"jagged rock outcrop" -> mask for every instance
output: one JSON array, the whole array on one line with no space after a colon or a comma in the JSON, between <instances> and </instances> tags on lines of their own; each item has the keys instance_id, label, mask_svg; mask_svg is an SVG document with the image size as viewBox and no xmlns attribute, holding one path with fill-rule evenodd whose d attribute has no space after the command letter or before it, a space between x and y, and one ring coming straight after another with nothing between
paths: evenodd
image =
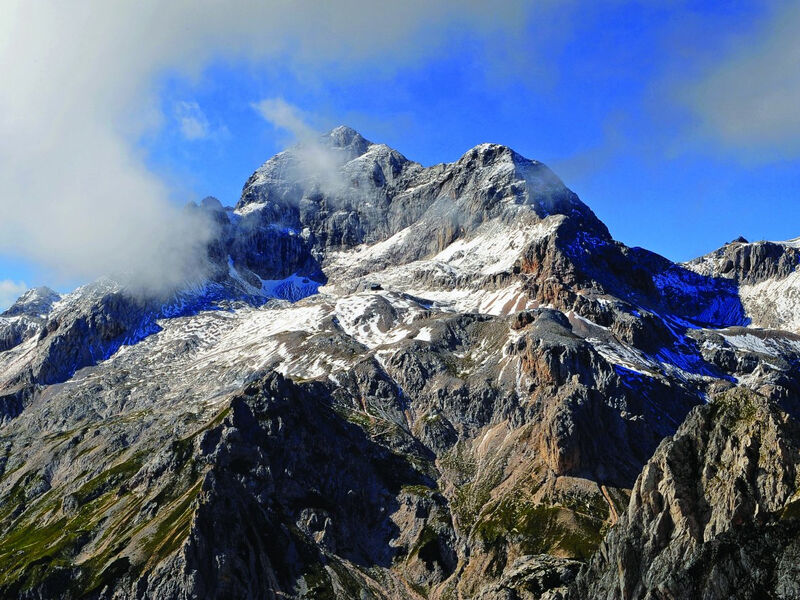
<instances>
[{"instance_id":1,"label":"jagged rock outcrop","mask_svg":"<svg viewBox=\"0 0 800 600\"><path fill-rule=\"evenodd\" d=\"M309 596L350 594L381 598L369 590L379 584L359 569L396 566L411 584L422 586L444 581L453 571L456 562L455 537L445 499L435 489L427 453L421 445L400 454L372 440L363 429L345 419L327 387L315 383L300 387L275 374L250 384L224 404L212 421L148 456L145 443L81 485L66 481L67 490L53 477L31 487L38 479L19 475L4 505L4 545L0 551L5 570L0 586L2 595L29 598L52 595L58 585L62 598L160 598ZM18 547L40 557L41 568L20 570ZM80 454L97 441L83 434L71 439L69 454ZM55 548L68 564L47 562L47 551ZM414 592L397 582L399 597L415 597ZM64 499L52 506L45 498L31 504L40 494Z\"/></svg>"},{"instance_id":2,"label":"jagged rock outcrop","mask_svg":"<svg viewBox=\"0 0 800 600\"><path fill-rule=\"evenodd\" d=\"M577 581L569 597L606 599L695 598L721 599L792 598L800 595L800 572L797 567L800 556L800 521L796 510L800 456L800 429L797 422L763 397L748 390L736 389L716 397L709 405L696 408L672 438L667 438L644 468L633 489L628 508Z\"/></svg>"},{"instance_id":3,"label":"jagged rock outcrop","mask_svg":"<svg viewBox=\"0 0 800 600\"><path fill-rule=\"evenodd\" d=\"M231 400L229 417L197 438L196 449L211 466L200 487L195 511L188 526L188 536L176 559L181 567L171 563L149 574L146 585L138 584L136 594L151 598L176 597L176 588L184 597L230 597L275 598L289 595L371 597L369 580L357 567L388 566L402 557L419 585L446 578L454 569L453 534L447 513L437 507L442 501L432 489L433 479L413 467L408 456L397 455L370 440L363 430L337 415L325 389L318 385L300 389L276 374L250 386ZM428 489L424 498L404 490ZM403 537L398 536L398 520L404 526Z\"/></svg>"},{"instance_id":4,"label":"jagged rock outcrop","mask_svg":"<svg viewBox=\"0 0 800 600\"><path fill-rule=\"evenodd\" d=\"M751 243L743 238L738 238L715 251L686 263L701 274L730 278L742 283L753 284L769 279L783 279L796 271L800 261L800 248L791 243L772 242L766 241Z\"/></svg>"}]
</instances>

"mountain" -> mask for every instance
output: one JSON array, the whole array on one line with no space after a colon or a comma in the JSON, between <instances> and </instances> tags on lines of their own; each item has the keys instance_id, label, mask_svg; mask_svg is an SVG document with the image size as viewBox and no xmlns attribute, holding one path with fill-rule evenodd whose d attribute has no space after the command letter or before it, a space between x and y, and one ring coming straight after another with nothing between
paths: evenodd
<instances>
[{"instance_id":1,"label":"mountain","mask_svg":"<svg viewBox=\"0 0 800 600\"><path fill-rule=\"evenodd\" d=\"M750 243L742 237L715 251L686 264L687 268L706 275L731 279L737 283L740 297L751 324L759 327L785 329L800 333L800 238L783 242L771 242L765 241Z\"/></svg>"},{"instance_id":2,"label":"mountain","mask_svg":"<svg viewBox=\"0 0 800 600\"><path fill-rule=\"evenodd\" d=\"M679 573L686 528L665 532L642 511L642 478L679 435L693 448L680 489L712 476L691 466L708 463L720 472L734 467L707 438L716 403L748 393L760 403L753 414L785 424L757 434L792 447L800 390L800 340L791 311L766 308L776 285L795 295L796 245L738 242L685 265L616 241L595 214L547 167L498 144L480 144L453 163L424 167L342 126L270 158L249 179L235 208L211 198L186 208L206 217L215 229L202 260L206 279L164 297L147 294L106 278L62 296L44 288L28 292L0 320L0 596L20 598L461 598L658 597L660 586L662 572ZM780 494L762 506L757 501L733 520L757 537L752 555L777 565L783 549L757 515L777 515L795 492L796 481L782 474ZM707 538L691 538L705 569L715 569L717 538L732 531L724 511ZM736 503L740 482L732 470L692 497ZM789 450L769 456L769 473L793 473L797 457ZM763 465L749 455L735 463L759 488ZM659 547L676 548L662 568L647 535L660 531ZM732 429L732 442L748 448L757 433ZM614 564L624 565L625 586L617 586ZM723 565L730 573L744 566L735 562Z\"/></svg>"}]
</instances>

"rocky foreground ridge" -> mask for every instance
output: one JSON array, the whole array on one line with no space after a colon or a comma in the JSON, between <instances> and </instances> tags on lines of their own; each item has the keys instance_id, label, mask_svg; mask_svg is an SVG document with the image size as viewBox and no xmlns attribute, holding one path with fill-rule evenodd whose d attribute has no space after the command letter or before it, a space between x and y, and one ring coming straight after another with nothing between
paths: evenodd
<instances>
[{"instance_id":1,"label":"rocky foreground ridge","mask_svg":"<svg viewBox=\"0 0 800 600\"><path fill-rule=\"evenodd\" d=\"M206 251L204 278L167 297L147 296L109 278L62 296L44 287L30 291L0 317L0 598L429 598L444 599L797 597L797 424L800 393L800 323L796 319L798 243L737 241L685 265L613 240L605 226L547 167L496 144L481 144L452 164L424 167L344 127L272 157L250 177L235 208L210 198L191 208L214 223L215 233Z\"/></svg>"}]
</instances>

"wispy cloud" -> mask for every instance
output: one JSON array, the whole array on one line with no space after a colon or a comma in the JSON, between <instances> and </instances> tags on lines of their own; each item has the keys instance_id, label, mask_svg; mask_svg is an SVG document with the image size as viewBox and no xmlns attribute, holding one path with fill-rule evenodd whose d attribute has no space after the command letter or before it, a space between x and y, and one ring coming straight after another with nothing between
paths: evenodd
<instances>
[{"instance_id":1,"label":"wispy cloud","mask_svg":"<svg viewBox=\"0 0 800 600\"><path fill-rule=\"evenodd\" d=\"M341 152L335 152L330 144L326 144L319 133L309 122L311 118L300 109L281 98L277 97L262 100L252 105L262 118L276 128L288 132L294 144L292 154L295 160L291 163L289 175L298 180L308 180L314 182L320 190L328 194L336 194L346 183L340 168L346 158Z\"/></svg>"},{"instance_id":2,"label":"wispy cloud","mask_svg":"<svg viewBox=\"0 0 800 600\"><path fill-rule=\"evenodd\" d=\"M21 281L15 281L8 279L0 280L0 312L1 312L11 306L18 297L28 289L27 284Z\"/></svg>"},{"instance_id":3,"label":"wispy cloud","mask_svg":"<svg viewBox=\"0 0 800 600\"><path fill-rule=\"evenodd\" d=\"M83 279L120 271L135 273L143 280L163 281L193 264L195 254L208 235L207 227L174 207L169 187L149 169L136 143L145 132L164 123L157 97L159 78L168 72L197 77L211 61L228 60L262 61L279 58L297 66L347 65L354 69L367 60L389 69L428 56L447 43L452 32L478 37L516 29L529 8L523 0L491 4L476 1L450 0L434 3L422 0L393 3L353 0L331 3L312 0L221 3L214 0L178 0L168 3L152 0L130 3L78 1L69 3L10 0L4 3L0 35L0 253L21 256L68 279ZM180 128L188 138L201 139L209 126L190 110Z\"/></svg>"},{"instance_id":4,"label":"wispy cloud","mask_svg":"<svg viewBox=\"0 0 800 600\"><path fill-rule=\"evenodd\" d=\"M264 99L251 105L261 117L276 128L286 130L298 141L311 139L317 135L316 130L308 123L309 119L300 108L289 103L281 97Z\"/></svg>"},{"instance_id":5,"label":"wispy cloud","mask_svg":"<svg viewBox=\"0 0 800 600\"><path fill-rule=\"evenodd\" d=\"M197 102L193 101L180 101L175 104L174 114L177 125L181 135L186 141L197 141L206 140L219 141L227 138L231 135L225 124L212 124L208 117Z\"/></svg>"},{"instance_id":6,"label":"wispy cloud","mask_svg":"<svg viewBox=\"0 0 800 600\"><path fill-rule=\"evenodd\" d=\"M685 85L679 93L680 100L689 108L698 121L698 135L711 140L723 150L746 160L756 160L792 158L800 156L800 42L800 4L786 3L776 10L763 26L748 35L738 35L730 46L732 50L721 60L712 62L700 77Z\"/></svg>"},{"instance_id":7,"label":"wispy cloud","mask_svg":"<svg viewBox=\"0 0 800 600\"><path fill-rule=\"evenodd\" d=\"M207 139L211 133L209 121L197 102L190 102L185 101L177 103L175 111L176 116L182 136L189 141Z\"/></svg>"}]
</instances>

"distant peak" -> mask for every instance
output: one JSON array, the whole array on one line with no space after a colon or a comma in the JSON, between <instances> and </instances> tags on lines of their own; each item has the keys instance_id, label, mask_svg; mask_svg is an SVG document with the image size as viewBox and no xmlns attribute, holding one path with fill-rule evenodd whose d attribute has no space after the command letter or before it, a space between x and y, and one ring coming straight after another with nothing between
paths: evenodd
<instances>
[{"instance_id":1,"label":"distant peak","mask_svg":"<svg viewBox=\"0 0 800 600\"><path fill-rule=\"evenodd\" d=\"M22 314L35 315L43 314L49 312L53 304L61 298L58 293L46 286L42 286L30 289L23 293L9 309L2 313L3 316L14 316Z\"/></svg>"},{"instance_id":2,"label":"distant peak","mask_svg":"<svg viewBox=\"0 0 800 600\"><path fill-rule=\"evenodd\" d=\"M344 148L358 148L364 150L373 143L364 138L359 132L347 126L342 125L333 129L322 137L328 139L333 147Z\"/></svg>"},{"instance_id":3,"label":"distant peak","mask_svg":"<svg viewBox=\"0 0 800 600\"><path fill-rule=\"evenodd\" d=\"M40 287L35 287L28 290L21 295L19 300L27 301L28 300L44 298L56 298L60 297L58 293L46 286L38 286Z\"/></svg>"},{"instance_id":4,"label":"distant peak","mask_svg":"<svg viewBox=\"0 0 800 600\"><path fill-rule=\"evenodd\" d=\"M200 207L208 211L215 212L219 212L224 211L223 205L216 197L212 196L208 196L203 198L200 204Z\"/></svg>"},{"instance_id":5,"label":"distant peak","mask_svg":"<svg viewBox=\"0 0 800 600\"><path fill-rule=\"evenodd\" d=\"M338 135L354 137L354 136L361 135L356 130L348 126L344 125L340 125L334 128L327 134L333 137L333 136Z\"/></svg>"},{"instance_id":6,"label":"distant peak","mask_svg":"<svg viewBox=\"0 0 800 600\"><path fill-rule=\"evenodd\" d=\"M482 165L487 165L500 162L509 162L515 165L541 165L538 161L528 159L518 153L511 148L507 146L495 143L481 143L467 151L460 160L460 162L478 161Z\"/></svg>"},{"instance_id":7,"label":"distant peak","mask_svg":"<svg viewBox=\"0 0 800 600\"><path fill-rule=\"evenodd\" d=\"M469 151L479 152L477 153L496 152L506 153L512 150L509 147L502 144L493 143L489 142L485 142L477 145Z\"/></svg>"},{"instance_id":8,"label":"distant peak","mask_svg":"<svg viewBox=\"0 0 800 600\"><path fill-rule=\"evenodd\" d=\"M485 142L477 145L472 148L465 153L465 156L473 156L490 154L491 155L508 155L513 152L509 147L501 144Z\"/></svg>"}]
</instances>

